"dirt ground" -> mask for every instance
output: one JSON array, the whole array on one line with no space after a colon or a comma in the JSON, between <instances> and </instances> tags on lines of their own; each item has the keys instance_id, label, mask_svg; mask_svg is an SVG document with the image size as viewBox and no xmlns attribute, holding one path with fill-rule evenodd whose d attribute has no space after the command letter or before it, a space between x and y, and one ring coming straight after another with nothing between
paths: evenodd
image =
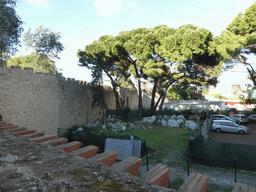
<instances>
[{"instance_id":1,"label":"dirt ground","mask_svg":"<svg viewBox=\"0 0 256 192\"><path fill-rule=\"evenodd\" d=\"M248 128L249 128L249 134L243 135L242 135L235 133L218 133L211 131L208 134L209 137L213 140L223 142L237 143L244 144L256 145L256 124L252 123L248 123L250 124L241 124L244 126Z\"/></svg>"}]
</instances>

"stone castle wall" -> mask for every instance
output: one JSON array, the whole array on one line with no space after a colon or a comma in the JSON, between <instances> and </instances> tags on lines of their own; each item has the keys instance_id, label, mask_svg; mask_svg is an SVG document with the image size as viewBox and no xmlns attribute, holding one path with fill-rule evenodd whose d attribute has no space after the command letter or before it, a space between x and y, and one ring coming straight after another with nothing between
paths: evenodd
<instances>
[{"instance_id":1,"label":"stone castle wall","mask_svg":"<svg viewBox=\"0 0 256 192\"><path fill-rule=\"evenodd\" d=\"M91 109L92 96L92 92L89 85L82 81L80 82L49 74L35 73L32 68L26 68L22 69L17 66L13 66L10 68L0 68L0 114L2 115L3 121L12 122L21 126L51 134L57 135L58 128L67 128L75 124L85 124L89 122L101 119L102 115L99 109Z\"/></svg>"},{"instance_id":2,"label":"stone castle wall","mask_svg":"<svg viewBox=\"0 0 256 192\"><path fill-rule=\"evenodd\" d=\"M91 89L90 90L91 85L83 81L76 81L73 79L67 79L52 74L34 73L33 68L26 68L22 69L18 66L11 66L11 68L0 68L0 115L2 115L3 121L11 122L18 125L50 134L57 135L58 133L58 128L68 128L76 124L82 125L102 119L103 112L98 108L92 109L92 97L93 93ZM132 109L138 109L138 97L136 91L131 91L126 88L120 88L119 92L124 106L128 106ZM116 109L116 104L115 97L111 88L109 87L105 87L106 93L106 102L108 106L108 109Z\"/></svg>"}]
</instances>

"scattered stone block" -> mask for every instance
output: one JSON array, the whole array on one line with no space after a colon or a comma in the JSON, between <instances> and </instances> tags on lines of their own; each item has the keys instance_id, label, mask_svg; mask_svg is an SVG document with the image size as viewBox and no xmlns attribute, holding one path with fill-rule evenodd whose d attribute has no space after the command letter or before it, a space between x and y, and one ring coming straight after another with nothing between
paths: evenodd
<instances>
[{"instance_id":1,"label":"scattered stone block","mask_svg":"<svg viewBox=\"0 0 256 192\"><path fill-rule=\"evenodd\" d=\"M68 142L68 139L66 138L59 138L55 139L47 141L42 142L41 144L47 144L52 146L56 146L64 144Z\"/></svg>"},{"instance_id":2,"label":"scattered stone block","mask_svg":"<svg viewBox=\"0 0 256 192\"><path fill-rule=\"evenodd\" d=\"M36 132L36 130L27 130L23 131L16 132L15 131L14 136L18 137L16 136L28 135Z\"/></svg>"},{"instance_id":3,"label":"scattered stone block","mask_svg":"<svg viewBox=\"0 0 256 192\"><path fill-rule=\"evenodd\" d=\"M190 192L194 191L199 192L206 192L207 188L208 178L208 176L193 172L189 175L189 176L181 186L178 190L178 192Z\"/></svg>"},{"instance_id":4,"label":"scattered stone block","mask_svg":"<svg viewBox=\"0 0 256 192\"><path fill-rule=\"evenodd\" d=\"M126 172L133 176L136 175L139 170L139 168L142 163L142 159L140 158L134 157L132 156L128 158L119 163L112 166L111 169L114 171L118 171L116 172L121 171Z\"/></svg>"},{"instance_id":5,"label":"scattered stone block","mask_svg":"<svg viewBox=\"0 0 256 192\"><path fill-rule=\"evenodd\" d=\"M142 181L150 183L156 185L160 187L168 187L167 185L169 180L170 180L169 174L169 170L167 165L163 165L160 163L158 164L152 168L147 172L140 177L140 178Z\"/></svg>"},{"instance_id":6,"label":"scattered stone block","mask_svg":"<svg viewBox=\"0 0 256 192\"><path fill-rule=\"evenodd\" d=\"M95 156L95 155L99 149L100 148L92 145L90 145L85 147L84 147L76 150L69 153L69 155L75 156L79 156L84 158L87 159Z\"/></svg>"},{"instance_id":7,"label":"scattered stone block","mask_svg":"<svg viewBox=\"0 0 256 192\"><path fill-rule=\"evenodd\" d=\"M41 142L52 140L56 138L56 136L53 135L49 136L45 136L34 138L29 139L32 141L35 141L37 143L43 143Z\"/></svg>"},{"instance_id":8,"label":"scattered stone block","mask_svg":"<svg viewBox=\"0 0 256 192\"><path fill-rule=\"evenodd\" d=\"M80 148L82 145L82 143L77 141L73 141L73 142L68 143L54 147L57 149L60 149L64 151L65 153L69 153Z\"/></svg>"},{"instance_id":9,"label":"scattered stone block","mask_svg":"<svg viewBox=\"0 0 256 192\"><path fill-rule=\"evenodd\" d=\"M90 162L96 162L103 163L103 164L108 166L111 167L115 162L116 158L117 158L119 153L114 151L109 150L105 152L100 154L96 154L95 156L87 160Z\"/></svg>"}]
</instances>

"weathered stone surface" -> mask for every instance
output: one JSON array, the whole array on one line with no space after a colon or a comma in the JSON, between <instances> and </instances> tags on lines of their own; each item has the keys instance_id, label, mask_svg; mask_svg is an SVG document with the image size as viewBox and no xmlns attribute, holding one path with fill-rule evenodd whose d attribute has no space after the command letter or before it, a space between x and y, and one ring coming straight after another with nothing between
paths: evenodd
<instances>
[{"instance_id":1,"label":"weathered stone surface","mask_svg":"<svg viewBox=\"0 0 256 192\"><path fill-rule=\"evenodd\" d=\"M52 192L61 191L89 192L93 188L97 187L104 192L104 188L100 188L105 183L112 183L117 182L121 192L124 189L130 189L130 191L142 191L140 192L157 191L170 192L174 190L148 184L139 180L139 177L130 175L130 174L123 172L112 172L110 167L108 167L103 164L95 162L90 163L84 158L77 156L74 157L49 145L43 145L37 144L29 140L24 136L16 137L6 131L2 131L0 137L0 191L6 191L10 192L19 191L48 191Z\"/></svg>"}]
</instances>

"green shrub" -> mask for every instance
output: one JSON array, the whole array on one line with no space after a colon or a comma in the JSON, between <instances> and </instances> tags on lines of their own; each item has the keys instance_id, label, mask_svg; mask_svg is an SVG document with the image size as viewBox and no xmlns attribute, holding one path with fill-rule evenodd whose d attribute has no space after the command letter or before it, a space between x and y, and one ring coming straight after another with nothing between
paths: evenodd
<instances>
[{"instance_id":1,"label":"green shrub","mask_svg":"<svg viewBox=\"0 0 256 192\"><path fill-rule=\"evenodd\" d=\"M130 107L126 106L124 106L122 110L124 115L123 119L126 121L127 121L130 114Z\"/></svg>"}]
</instances>

